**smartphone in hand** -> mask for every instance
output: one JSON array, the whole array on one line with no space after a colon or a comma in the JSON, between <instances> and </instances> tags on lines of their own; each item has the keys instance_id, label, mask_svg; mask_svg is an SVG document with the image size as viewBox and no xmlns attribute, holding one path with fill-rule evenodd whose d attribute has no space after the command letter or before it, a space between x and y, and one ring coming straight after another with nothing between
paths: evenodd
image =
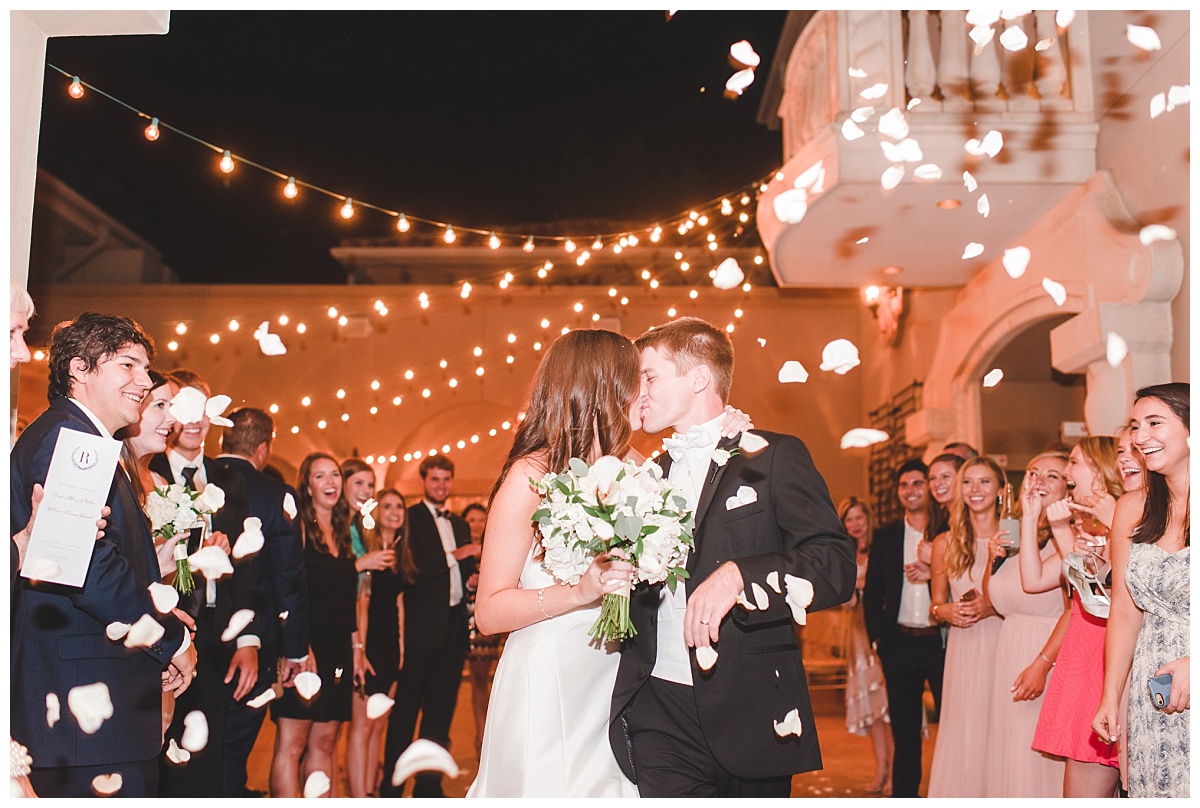
<instances>
[{"instance_id":1,"label":"smartphone in hand","mask_svg":"<svg viewBox=\"0 0 1200 808\"><path fill-rule=\"evenodd\" d=\"M1166 707L1170 700L1172 679L1170 672L1159 676L1152 677L1148 679L1148 686L1152 700L1156 708L1161 709Z\"/></svg>"}]
</instances>

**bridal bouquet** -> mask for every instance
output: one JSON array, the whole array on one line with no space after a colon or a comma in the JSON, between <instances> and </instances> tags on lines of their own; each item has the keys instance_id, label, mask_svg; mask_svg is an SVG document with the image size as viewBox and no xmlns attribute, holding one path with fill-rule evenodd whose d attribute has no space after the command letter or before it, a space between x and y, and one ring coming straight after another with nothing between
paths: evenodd
<instances>
[{"instance_id":1,"label":"bridal bouquet","mask_svg":"<svg viewBox=\"0 0 1200 808\"><path fill-rule=\"evenodd\" d=\"M692 545L692 513L686 509L686 502L663 477L660 467L650 460L640 465L611 456L603 456L590 466L579 458L572 458L565 473L548 473L540 480L529 480L532 486L543 498L534 516L544 550L543 565L559 582L575 586L596 556L615 550L623 551L634 568L634 582L666 583L673 593L679 580L688 578L685 566L688 552ZM600 615L590 630L591 637L604 641L625 639L637 634L629 619L629 588L604 595Z\"/></svg>"},{"instance_id":2,"label":"bridal bouquet","mask_svg":"<svg viewBox=\"0 0 1200 808\"><path fill-rule=\"evenodd\" d=\"M187 537L190 530L206 525L202 516L211 514L224 507L225 495L222 489L210 483L199 493L180 484L172 484L162 489L156 488L147 496L146 511L151 521L153 537L169 540L179 536L174 549L174 558L176 562L175 588L182 594L190 594L194 588L194 582L189 565L187 551Z\"/></svg>"}]
</instances>

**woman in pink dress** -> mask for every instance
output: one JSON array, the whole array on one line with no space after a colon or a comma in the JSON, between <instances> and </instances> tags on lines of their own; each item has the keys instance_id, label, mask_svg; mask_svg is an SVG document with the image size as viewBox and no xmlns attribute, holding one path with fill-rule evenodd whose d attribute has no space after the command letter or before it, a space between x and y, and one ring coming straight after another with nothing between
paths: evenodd
<instances>
[{"instance_id":1,"label":"woman in pink dress","mask_svg":"<svg viewBox=\"0 0 1200 808\"><path fill-rule=\"evenodd\" d=\"M989 562L988 541L999 533L998 506L1004 478L1003 472L991 458L981 457L965 462L956 475L949 510L949 530L934 538L931 571L931 619L950 624L946 650L940 720L928 791L928 797L983 797L984 792L990 699L995 652L1002 622L986 599L984 584Z\"/></svg>"},{"instance_id":2,"label":"woman in pink dress","mask_svg":"<svg viewBox=\"0 0 1200 808\"><path fill-rule=\"evenodd\" d=\"M994 609L1004 617L996 649L988 737L985 797L1061 797L1063 792L1064 761L1031 748L1045 687L1066 630L1058 623L1066 604L1056 574L1062 563L1045 514L1045 505L1065 498L1067 455L1061 452L1045 452L1034 457L1027 466L1020 497L1020 559L1007 558L991 575L986 592ZM989 556L994 559L1006 559L1010 537L995 537L989 544ZM1031 576L1023 575L1020 561L1031 562L1038 567L1040 586L1031 586Z\"/></svg>"},{"instance_id":3,"label":"woman in pink dress","mask_svg":"<svg viewBox=\"0 0 1200 808\"><path fill-rule=\"evenodd\" d=\"M1047 687L1033 743L1033 749L1066 758L1063 790L1066 797L1114 797L1119 777L1117 745L1102 742L1092 730L1091 721L1100 700L1104 668L1104 643L1107 610L1084 606L1080 593L1068 588L1072 606L1064 615L1067 629L1051 680ZM1126 429L1119 444L1113 437L1085 437L1071 451L1067 469L1070 498L1047 506L1048 519L1063 558L1073 551L1088 561L1103 583L1108 551L1103 537L1108 532L1117 500L1126 490L1118 460L1121 445L1126 457L1132 457L1130 439ZM1077 512L1077 530L1072 530L1069 520L1072 511Z\"/></svg>"}]
</instances>

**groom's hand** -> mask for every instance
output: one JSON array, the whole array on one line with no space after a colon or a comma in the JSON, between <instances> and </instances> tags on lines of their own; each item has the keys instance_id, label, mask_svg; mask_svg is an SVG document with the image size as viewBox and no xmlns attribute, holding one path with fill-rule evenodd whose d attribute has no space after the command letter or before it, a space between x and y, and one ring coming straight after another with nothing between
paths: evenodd
<instances>
[{"instance_id":1,"label":"groom's hand","mask_svg":"<svg viewBox=\"0 0 1200 808\"><path fill-rule=\"evenodd\" d=\"M730 561L722 565L688 595L684 621L685 642L690 647L708 646L719 639L720 623L736 602L737 597L744 587L740 570L734 562Z\"/></svg>"}]
</instances>

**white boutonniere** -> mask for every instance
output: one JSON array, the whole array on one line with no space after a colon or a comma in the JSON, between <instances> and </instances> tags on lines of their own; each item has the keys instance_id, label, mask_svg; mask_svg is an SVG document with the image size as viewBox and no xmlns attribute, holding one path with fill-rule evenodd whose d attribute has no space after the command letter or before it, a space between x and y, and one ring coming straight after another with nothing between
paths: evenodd
<instances>
[{"instance_id":1,"label":"white boutonniere","mask_svg":"<svg viewBox=\"0 0 1200 808\"><path fill-rule=\"evenodd\" d=\"M736 450L731 451L726 449L718 448L711 453L711 460L716 463L718 467L723 467L736 452Z\"/></svg>"}]
</instances>

